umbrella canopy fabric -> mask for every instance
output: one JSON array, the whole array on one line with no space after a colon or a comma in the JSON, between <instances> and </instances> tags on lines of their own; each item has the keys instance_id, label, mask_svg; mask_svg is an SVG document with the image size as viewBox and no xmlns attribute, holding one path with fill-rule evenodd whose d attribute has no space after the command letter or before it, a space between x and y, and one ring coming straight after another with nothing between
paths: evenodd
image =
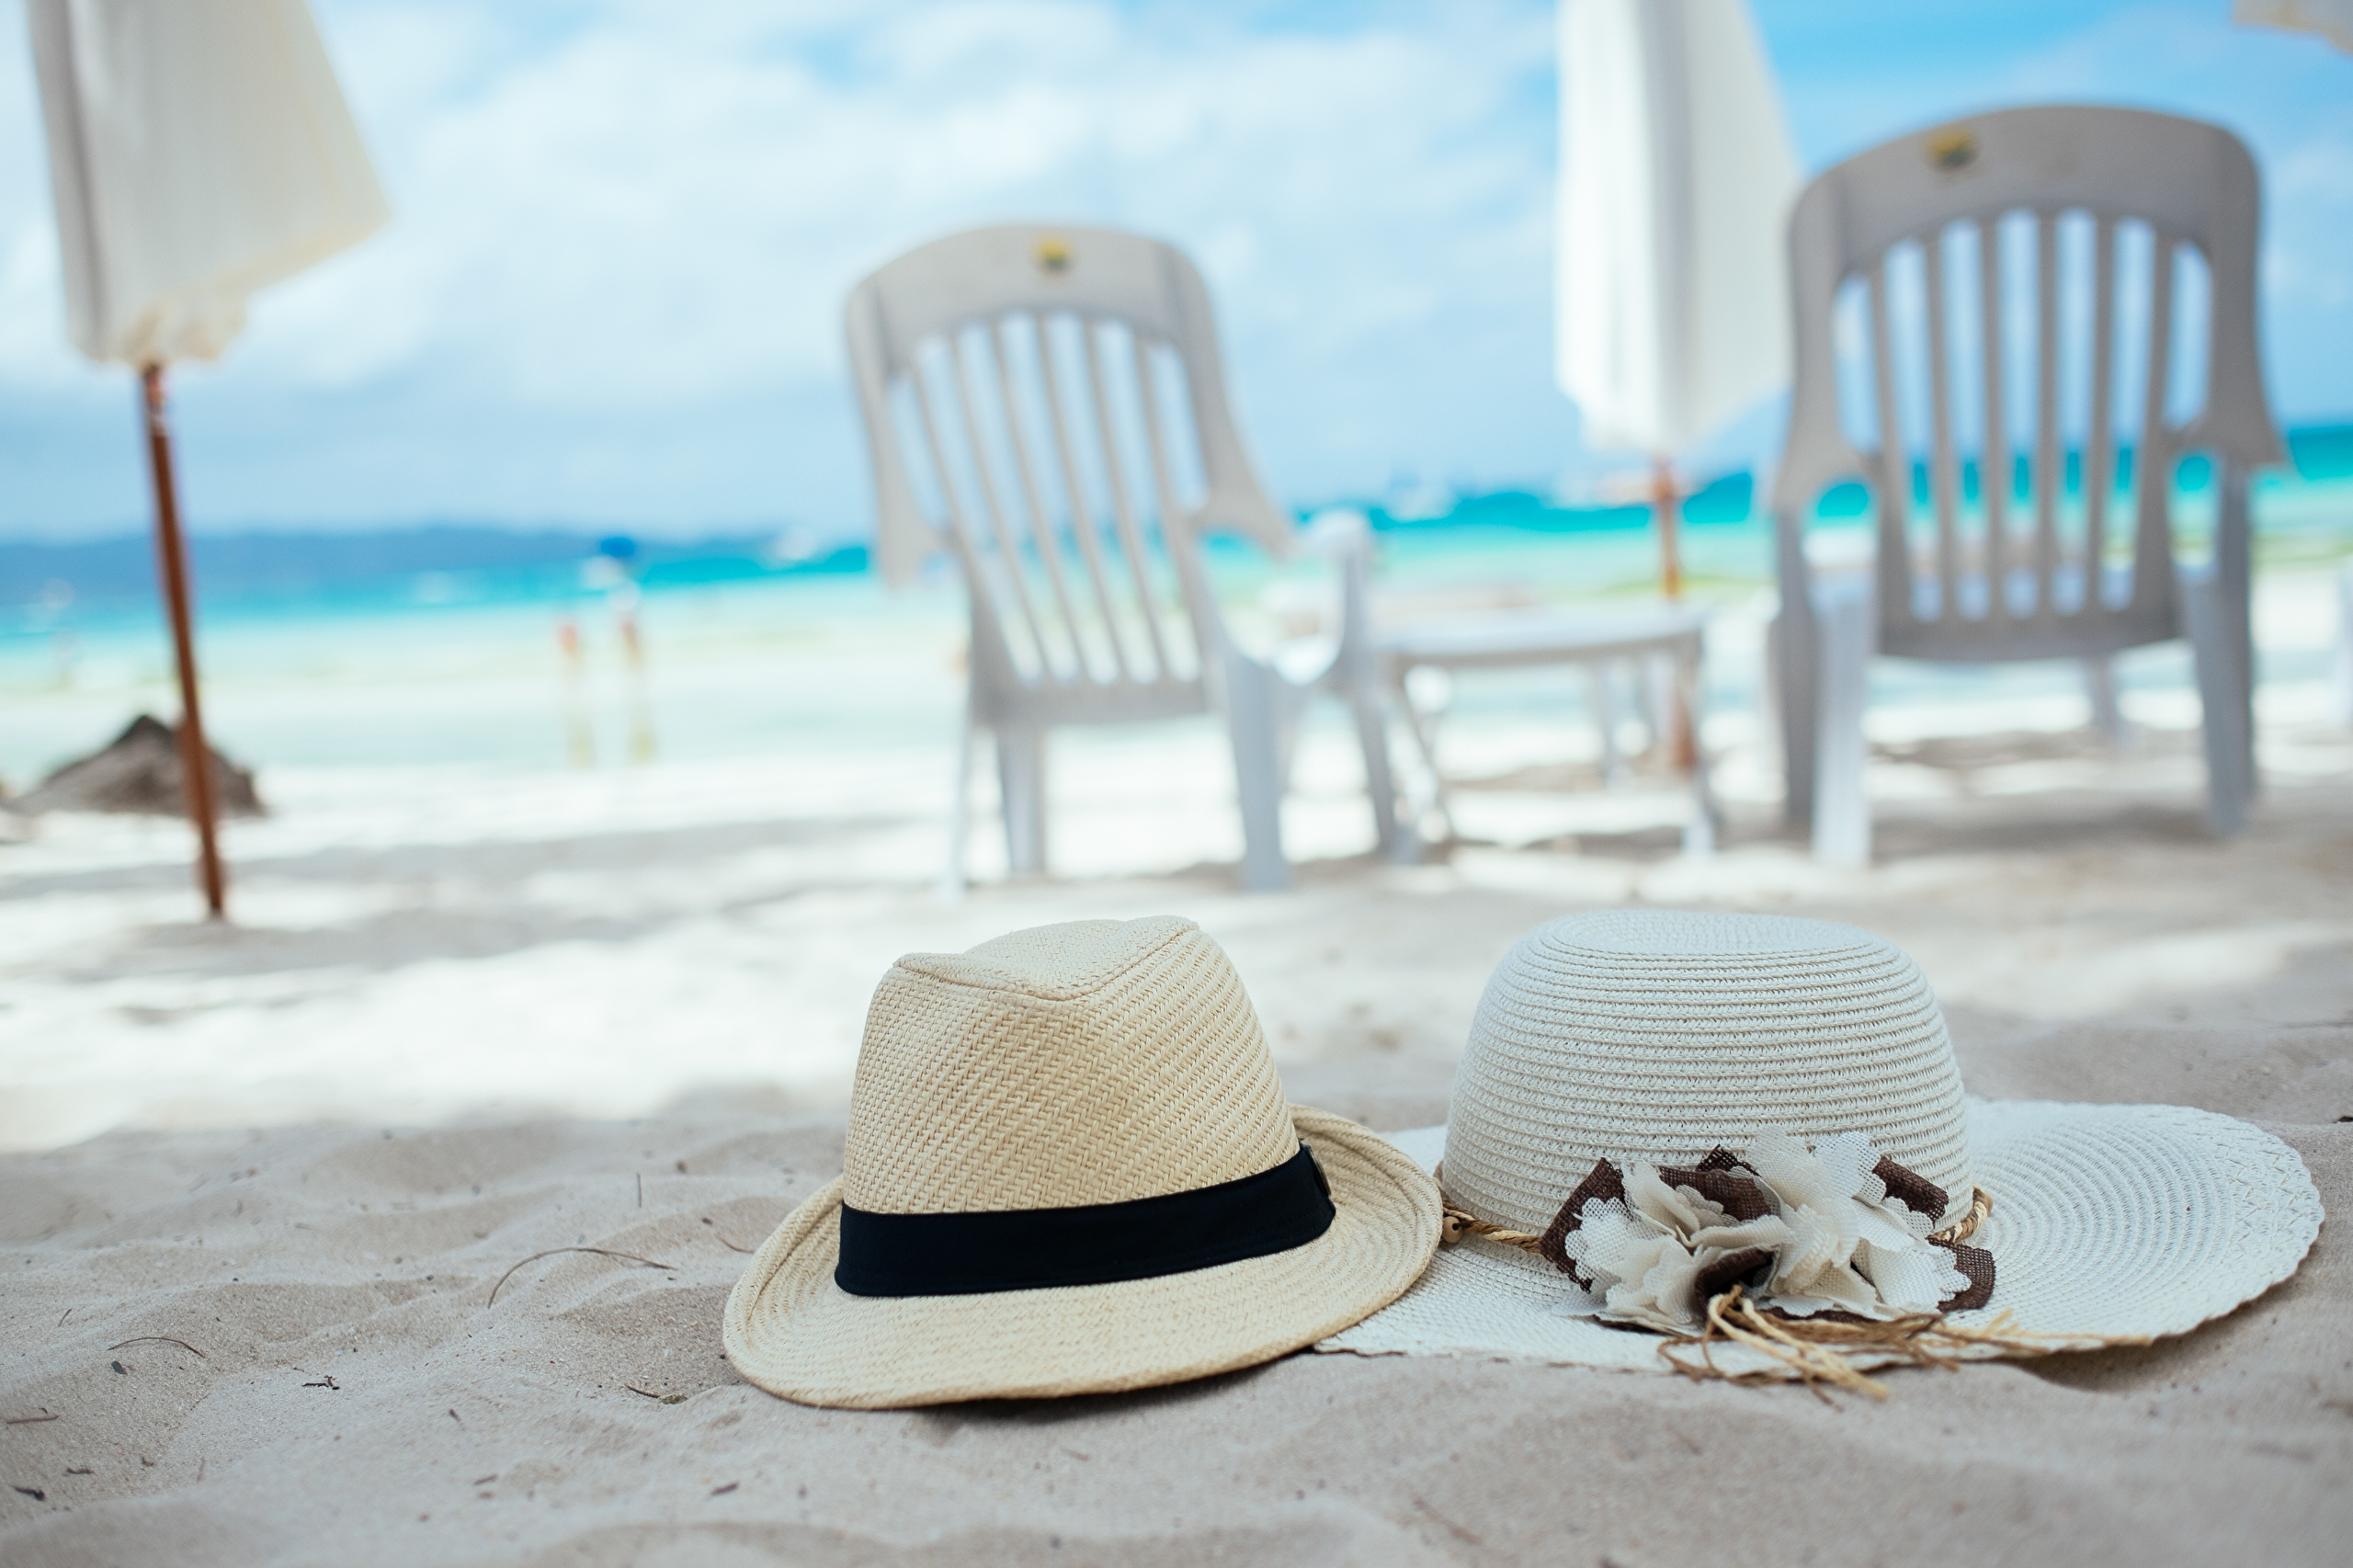
<instances>
[{"instance_id":1,"label":"umbrella canopy fabric","mask_svg":"<svg viewBox=\"0 0 2353 1568\"><path fill-rule=\"evenodd\" d=\"M2233 15L2236 22L2313 32L2324 36L2341 49L2353 52L2353 0L2235 0Z\"/></svg>"},{"instance_id":2,"label":"umbrella canopy fabric","mask_svg":"<svg viewBox=\"0 0 2353 1568\"><path fill-rule=\"evenodd\" d=\"M46 121L72 340L89 357L142 366L218 358L244 324L247 296L369 236L390 214L304 0L28 0L28 12Z\"/></svg>"},{"instance_id":3,"label":"umbrella canopy fabric","mask_svg":"<svg viewBox=\"0 0 2353 1568\"><path fill-rule=\"evenodd\" d=\"M1560 0L1559 30L1562 111L1556 288L1556 381L1581 409L1588 445L1673 455L1788 381L1790 361L1785 227L1802 174L1768 65L1745 0Z\"/></svg>"}]
</instances>

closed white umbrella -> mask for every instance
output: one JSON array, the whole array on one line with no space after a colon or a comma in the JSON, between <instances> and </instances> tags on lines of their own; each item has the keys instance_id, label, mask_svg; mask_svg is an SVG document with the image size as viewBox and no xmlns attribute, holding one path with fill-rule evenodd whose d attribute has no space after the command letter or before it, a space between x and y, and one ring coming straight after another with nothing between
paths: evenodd
<instances>
[{"instance_id":1,"label":"closed white umbrella","mask_svg":"<svg viewBox=\"0 0 2353 1568\"><path fill-rule=\"evenodd\" d=\"M2234 17L2236 22L2313 32L2325 37L2341 49L2353 52L2353 0L2234 0Z\"/></svg>"},{"instance_id":2,"label":"closed white umbrella","mask_svg":"<svg viewBox=\"0 0 2353 1568\"><path fill-rule=\"evenodd\" d=\"M1560 0L1561 153L1556 263L1556 377L1561 389L1580 406L1589 445L1643 451L1653 457L1665 586L1670 597L1678 593L1673 457L1787 381L1790 357L1784 225L1800 184L1800 169L1770 71L1745 0Z\"/></svg>"},{"instance_id":3,"label":"closed white umbrella","mask_svg":"<svg viewBox=\"0 0 2353 1568\"><path fill-rule=\"evenodd\" d=\"M390 214L304 0L28 0L28 14L43 104L72 341L91 358L134 367L142 380L162 575L172 621L184 713L180 737L190 813L199 832L203 888L215 917L225 908L166 420L164 368L176 359L219 358L244 325L248 295L364 238Z\"/></svg>"}]
</instances>

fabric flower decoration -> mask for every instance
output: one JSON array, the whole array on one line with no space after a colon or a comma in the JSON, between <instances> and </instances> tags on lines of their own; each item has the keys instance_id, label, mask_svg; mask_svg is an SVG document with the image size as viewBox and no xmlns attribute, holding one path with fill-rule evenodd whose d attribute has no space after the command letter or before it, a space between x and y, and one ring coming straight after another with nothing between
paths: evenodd
<instances>
[{"instance_id":1,"label":"fabric flower decoration","mask_svg":"<svg viewBox=\"0 0 2353 1568\"><path fill-rule=\"evenodd\" d=\"M1739 1156L1719 1148L1689 1169L1602 1161L1563 1204L1539 1249L1582 1289L1562 1311L1670 1333L1695 1333L1704 1324L1709 1302L1737 1284L1763 1306L1797 1318L1829 1312L1878 1321L1983 1305L1992 1293L1992 1257L1981 1249L1928 1239L1948 1199L1943 1190L1881 1154L1864 1135L1848 1131L1812 1148L1784 1131L1760 1136Z\"/></svg>"}]
</instances>

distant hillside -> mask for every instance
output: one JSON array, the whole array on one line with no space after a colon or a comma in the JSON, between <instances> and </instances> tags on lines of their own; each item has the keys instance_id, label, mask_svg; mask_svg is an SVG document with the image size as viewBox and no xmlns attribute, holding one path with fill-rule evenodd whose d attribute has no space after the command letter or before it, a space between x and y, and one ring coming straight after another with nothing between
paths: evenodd
<instances>
[{"instance_id":1,"label":"distant hillside","mask_svg":"<svg viewBox=\"0 0 2353 1568\"><path fill-rule=\"evenodd\" d=\"M451 525L348 533L251 532L200 536L192 544L197 587L207 601L326 595L415 602L576 590L579 567L610 541L596 532ZM83 608L153 601L156 589L152 541L143 532L73 544L0 541L0 611L29 611L63 597ZM857 573L868 568L865 545L820 540L790 528L780 532L634 541L631 569L652 584L738 580L796 573ZM1566 506L1528 491L1442 495L1427 510L1371 500L1363 508L1383 532L1481 525L1556 532L1647 527L1648 506L1622 502ZM2353 425L2289 431L2290 472L2305 483L2353 479ZM1750 517L1755 499L1749 474L1718 477L1686 500L1683 515L1693 524L1736 523ZM1851 483L1832 486L1816 504L1823 517L1860 517L1867 502L1861 486ZM2200 489L2208 480L2204 460L2193 457L2177 477L2185 489ZM1973 460L1961 465L1963 490L1973 499L1979 480ZM1928 484L1925 467L1915 465L1915 494L1925 504ZM2080 479L2076 454L2069 453L2068 483ZM2130 447L2119 451L2119 467L2129 480Z\"/></svg>"},{"instance_id":2,"label":"distant hillside","mask_svg":"<svg viewBox=\"0 0 2353 1568\"><path fill-rule=\"evenodd\" d=\"M192 540L193 571L199 591L208 597L360 593L407 584L426 574L561 577L600 551L611 536L563 531L520 532L484 527L440 526L366 533L253 533L199 536ZM0 542L0 606L38 603L61 582L79 605L150 599L156 590L153 541L142 533L74 543ZM633 565L650 578L733 578L795 571L860 571L867 561L863 546L831 546L768 534L683 540L633 540Z\"/></svg>"}]
</instances>

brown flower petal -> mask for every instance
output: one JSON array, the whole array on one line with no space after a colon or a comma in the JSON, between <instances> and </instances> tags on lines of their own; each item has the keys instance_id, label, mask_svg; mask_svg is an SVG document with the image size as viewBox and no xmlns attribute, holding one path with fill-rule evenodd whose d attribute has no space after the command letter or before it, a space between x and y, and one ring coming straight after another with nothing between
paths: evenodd
<instances>
[{"instance_id":1,"label":"brown flower petal","mask_svg":"<svg viewBox=\"0 0 2353 1568\"><path fill-rule=\"evenodd\" d=\"M1624 1199L1625 1189L1621 1174L1614 1164L1605 1158L1597 1162L1592 1170L1566 1199L1544 1233L1540 1244L1540 1254L1559 1269L1569 1274L1582 1288L1591 1290L1592 1281L1577 1270L1564 1250L1565 1237L1581 1227L1583 1209L1589 1200L1597 1199L1606 1202Z\"/></svg>"},{"instance_id":2,"label":"brown flower petal","mask_svg":"<svg viewBox=\"0 0 2353 1568\"><path fill-rule=\"evenodd\" d=\"M1659 1174L1669 1187L1688 1187L1722 1207L1734 1221L1744 1222L1770 1213L1770 1207L1760 1186L1750 1178L1725 1174L1722 1169L1704 1163L1691 1169L1662 1169Z\"/></svg>"},{"instance_id":3,"label":"brown flower petal","mask_svg":"<svg viewBox=\"0 0 2353 1568\"><path fill-rule=\"evenodd\" d=\"M1949 1195L1934 1183L1894 1162L1891 1157L1881 1156L1871 1172L1883 1182L1891 1198L1916 1213L1926 1216L1933 1222L1940 1219L1949 1203Z\"/></svg>"},{"instance_id":4,"label":"brown flower petal","mask_svg":"<svg viewBox=\"0 0 2353 1568\"><path fill-rule=\"evenodd\" d=\"M1774 1254L1769 1248L1749 1247L1727 1254L1702 1267L1696 1276L1694 1286L1694 1301L1701 1306L1737 1284L1754 1288L1763 1282L1755 1276L1773 1261Z\"/></svg>"},{"instance_id":5,"label":"brown flower petal","mask_svg":"<svg viewBox=\"0 0 2353 1568\"><path fill-rule=\"evenodd\" d=\"M1990 1300L1995 1290L1995 1263L1990 1251L1962 1244L1938 1243L1953 1255L1954 1267L1971 1281L1969 1288L1939 1302L1940 1310L1948 1312L1970 1310L1984 1306Z\"/></svg>"}]
</instances>

